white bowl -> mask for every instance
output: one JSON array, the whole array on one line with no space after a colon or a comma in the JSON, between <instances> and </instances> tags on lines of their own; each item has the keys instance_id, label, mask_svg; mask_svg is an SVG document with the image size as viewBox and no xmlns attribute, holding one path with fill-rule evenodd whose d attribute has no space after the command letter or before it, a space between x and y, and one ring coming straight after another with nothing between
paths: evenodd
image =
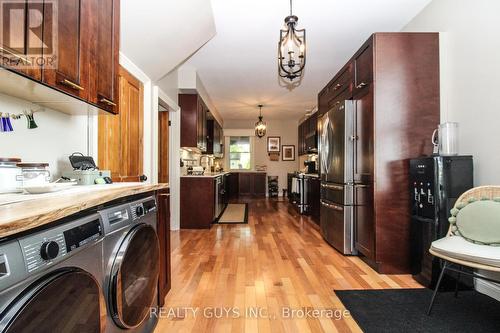
<instances>
[{"instance_id":1,"label":"white bowl","mask_svg":"<svg viewBox=\"0 0 500 333\"><path fill-rule=\"evenodd\" d=\"M64 190L69 188L77 184L76 182L69 182L65 183L52 183L41 185L33 186L29 186L22 188L26 191L31 194L39 194L56 192Z\"/></svg>"}]
</instances>

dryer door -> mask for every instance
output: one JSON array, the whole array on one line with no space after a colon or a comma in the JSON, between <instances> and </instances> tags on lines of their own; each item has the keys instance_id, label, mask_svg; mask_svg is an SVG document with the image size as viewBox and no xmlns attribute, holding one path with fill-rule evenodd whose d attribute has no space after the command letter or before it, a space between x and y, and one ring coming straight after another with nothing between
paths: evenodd
<instances>
[{"instance_id":1,"label":"dryer door","mask_svg":"<svg viewBox=\"0 0 500 333\"><path fill-rule=\"evenodd\" d=\"M79 269L70 268L52 272L35 282L21 293L0 316L0 332L5 333L24 332L104 332L106 313L104 301L100 286L91 274Z\"/></svg>"},{"instance_id":2,"label":"dryer door","mask_svg":"<svg viewBox=\"0 0 500 333\"><path fill-rule=\"evenodd\" d=\"M157 297L157 287L159 272L159 244L157 234L153 227L145 224L140 224L133 228L129 232L122 242L115 258L112 268L111 273L109 293L110 312L116 324L123 328L128 329L138 327L148 317L150 309Z\"/></svg>"}]
</instances>

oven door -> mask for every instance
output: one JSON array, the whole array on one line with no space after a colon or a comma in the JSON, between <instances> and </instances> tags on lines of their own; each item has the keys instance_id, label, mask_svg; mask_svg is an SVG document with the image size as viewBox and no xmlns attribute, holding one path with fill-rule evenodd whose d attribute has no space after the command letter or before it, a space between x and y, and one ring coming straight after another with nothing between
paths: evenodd
<instances>
[{"instance_id":1,"label":"oven door","mask_svg":"<svg viewBox=\"0 0 500 333\"><path fill-rule=\"evenodd\" d=\"M40 279L24 290L6 310L0 316L0 332L7 333L21 332L25 333L32 332L104 332L106 313L104 298L99 284L90 273L76 268L68 268L52 272Z\"/></svg>"},{"instance_id":2,"label":"oven door","mask_svg":"<svg viewBox=\"0 0 500 333\"><path fill-rule=\"evenodd\" d=\"M157 295L157 287L159 272L159 244L157 234L152 226L144 224L139 224L129 231L122 242L116 256L112 267L110 279L109 292L110 313L115 323L119 326L125 329L130 329L135 328L142 324L148 317L150 309L153 305Z\"/></svg>"}]
</instances>

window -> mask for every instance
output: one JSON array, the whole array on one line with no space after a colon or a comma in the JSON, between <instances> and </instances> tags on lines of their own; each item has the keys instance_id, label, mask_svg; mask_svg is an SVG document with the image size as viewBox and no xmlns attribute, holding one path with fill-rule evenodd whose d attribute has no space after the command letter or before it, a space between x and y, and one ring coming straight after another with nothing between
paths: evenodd
<instances>
[{"instance_id":1,"label":"window","mask_svg":"<svg viewBox=\"0 0 500 333\"><path fill-rule=\"evenodd\" d=\"M251 170L251 144L250 137L238 136L240 137L230 137L230 146L229 163L230 169L235 170Z\"/></svg>"}]
</instances>

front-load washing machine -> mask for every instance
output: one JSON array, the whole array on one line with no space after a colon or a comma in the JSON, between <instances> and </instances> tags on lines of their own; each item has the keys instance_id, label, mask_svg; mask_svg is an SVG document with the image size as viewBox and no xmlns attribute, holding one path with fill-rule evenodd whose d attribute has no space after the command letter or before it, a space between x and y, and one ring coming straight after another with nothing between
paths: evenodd
<instances>
[{"instance_id":1,"label":"front-load washing machine","mask_svg":"<svg viewBox=\"0 0 500 333\"><path fill-rule=\"evenodd\" d=\"M157 322L158 297L159 255L160 254L158 237L156 232L157 218L157 205L154 197L146 197L129 203L116 206L99 211L103 222L104 233L103 248L103 269L105 273L103 284L108 307L108 317L107 331L112 332L152 332Z\"/></svg>"},{"instance_id":2,"label":"front-load washing machine","mask_svg":"<svg viewBox=\"0 0 500 333\"><path fill-rule=\"evenodd\" d=\"M26 234L17 239L13 239L0 243L0 333L13 332L69 332L87 333L106 332L106 307L102 287L103 272L102 267L102 247L103 231L99 214L93 213L87 216Z\"/></svg>"}]
</instances>

